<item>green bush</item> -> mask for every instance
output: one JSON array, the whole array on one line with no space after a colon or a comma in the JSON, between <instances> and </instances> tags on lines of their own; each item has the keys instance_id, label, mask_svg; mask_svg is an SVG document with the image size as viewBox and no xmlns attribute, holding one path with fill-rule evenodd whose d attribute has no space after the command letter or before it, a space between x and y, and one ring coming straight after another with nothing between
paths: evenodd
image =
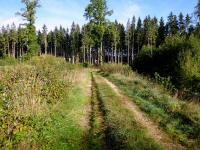
<instances>
[{"instance_id":1,"label":"green bush","mask_svg":"<svg viewBox=\"0 0 200 150\"><path fill-rule=\"evenodd\" d=\"M40 136L38 128L38 121L35 125L34 120L41 120L48 114L52 107L59 103L63 101L66 96L70 82L62 80L63 79L61 69L65 63L59 60L52 62L56 64L48 66L48 61L42 63L42 58L33 58L36 59L30 63L35 63L35 65L26 64L22 64L13 66L5 66L0 69L0 136L0 147L8 149L15 149L17 145L21 142L26 139L28 145L33 145L32 140L36 140ZM45 128L45 125L43 125L39 128ZM45 124L44 120L40 122Z\"/></svg>"},{"instance_id":2,"label":"green bush","mask_svg":"<svg viewBox=\"0 0 200 150\"><path fill-rule=\"evenodd\" d=\"M132 67L140 73L142 73L154 77L156 71L160 76L161 76L165 78L171 77L172 84L176 86L175 87L181 91L185 91L184 95L188 95L190 92L191 94L190 95L199 95L199 89L200 67L200 53L199 38L192 36L188 38L183 36L181 38L179 35L168 37L165 42L161 47L157 48L150 49L149 47L144 47L137 58L135 60Z\"/></svg>"}]
</instances>

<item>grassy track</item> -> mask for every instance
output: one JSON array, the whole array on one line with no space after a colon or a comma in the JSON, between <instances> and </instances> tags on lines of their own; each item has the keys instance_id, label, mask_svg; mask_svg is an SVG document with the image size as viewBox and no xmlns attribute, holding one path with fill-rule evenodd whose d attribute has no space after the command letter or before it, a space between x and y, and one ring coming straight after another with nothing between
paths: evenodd
<instances>
[{"instance_id":1,"label":"grassy track","mask_svg":"<svg viewBox=\"0 0 200 150\"><path fill-rule=\"evenodd\" d=\"M101 77L97 76L95 76L95 81L97 89L98 96L103 106L103 107L100 108L105 112L105 121L107 126L106 135L106 142L109 149L117 149L115 150L122 149L127 150L136 149L138 150L143 149L147 149L151 150L162 149L160 145L158 144L147 134L145 129L140 126L134 119L134 117L133 113L123 106L119 96L116 95L112 88L106 83L105 82Z\"/></svg>"},{"instance_id":2,"label":"grassy track","mask_svg":"<svg viewBox=\"0 0 200 150\"><path fill-rule=\"evenodd\" d=\"M111 81L116 85L135 102L138 106L158 123L168 134L170 136L175 140L178 140L182 144L188 147L188 148L197 149L199 148L200 139L199 134L200 136L200 123L199 109L198 105L194 105L176 100L172 98L167 94L156 86L146 80L141 78L136 75L131 75L131 78L123 75L117 74L107 74L103 73L104 76Z\"/></svg>"},{"instance_id":3,"label":"grassy track","mask_svg":"<svg viewBox=\"0 0 200 150\"><path fill-rule=\"evenodd\" d=\"M105 134L107 127L105 121L105 114L102 108L102 102L100 101L96 85L93 75L91 75L92 77L92 86L91 91L92 89L91 106L90 123L89 140L89 149L99 150L106 149L104 150L108 149L107 145L106 144L106 132Z\"/></svg>"}]
</instances>

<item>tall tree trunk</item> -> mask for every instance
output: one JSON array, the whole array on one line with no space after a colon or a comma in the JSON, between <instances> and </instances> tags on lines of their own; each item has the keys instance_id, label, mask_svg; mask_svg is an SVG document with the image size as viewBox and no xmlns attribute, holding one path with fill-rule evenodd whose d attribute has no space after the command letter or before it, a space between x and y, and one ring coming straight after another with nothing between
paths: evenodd
<instances>
[{"instance_id":1,"label":"tall tree trunk","mask_svg":"<svg viewBox=\"0 0 200 150\"><path fill-rule=\"evenodd\" d=\"M128 47L127 54L128 52L127 57L127 61L129 65L130 63L130 50L129 39L128 41Z\"/></svg>"},{"instance_id":2,"label":"tall tree trunk","mask_svg":"<svg viewBox=\"0 0 200 150\"><path fill-rule=\"evenodd\" d=\"M100 63L102 66L103 62L103 43L101 41L100 52Z\"/></svg>"},{"instance_id":3,"label":"tall tree trunk","mask_svg":"<svg viewBox=\"0 0 200 150\"><path fill-rule=\"evenodd\" d=\"M72 56L72 63L75 64L75 56L74 51L73 49Z\"/></svg>"},{"instance_id":4,"label":"tall tree trunk","mask_svg":"<svg viewBox=\"0 0 200 150\"><path fill-rule=\"evenodd\" d=\"M84 44L83 51L83 59L84 59L83 61L85 64L86 60L86 55L85 46Z\"/></svg>"},{"instance_id":5,"label":"tall tree trunk","mask_svg":"<svg viewBox=\"0 0 200 150\"><path fill-rule=\"evenodd\" d=\"M56 58L57 55L57 46L55 41L54 48L54 54Z\"/></svg>"},{"instance_id":6,"label":"tall tree trunk","mask_svg":"<svg viewBox=\"0 0 200 150\"><path fill-rule=\"evenodd\" d=\"M121 50L121 62L123 65L123 50Z\"/></svg>"},{"instance_id":7,"label":"tall tree trunk","mask_svg":"<svg viewBox=\"0 0 200 150\"><path fill-rule=\"evenodd\" d=\"M89 58L90 64L92 64L92 60L91 49L91 45L89 48Z\"/></svg>"},{"instance_id":8,"label":"tall tree trunk","mask_svg":"<svg viewBox=\"0 0 200 150\"><path fill-rule=\"evenodd\" d=\"M15 43L16 42L12 43L12 55L15 59Z\"/></svg>"},{"instance_id":9,"label":"tall tree trunk","mask_svg":"<svg viewBox=\"0 0 200 150\"><path fill-rule=\"evenodd\" d=\"M47 39L45 37L45 55L47 55Z\"/></svg>"},{"instance_id":10,"label":"tall tree trunk","mask_svg":"<svg viewBox=\"0 0 200 150\"><path fill-rule=\"evenodd\" d=\"M111 63L115 62L114 61L114 53L113 48L112 46L112 50L111 59Z\"/></svg>"},{"instance_id":11,"label":"tall tree trunk","mask_svg":"<svg viewBox=\"0 0 200 150\"><path fill-rule=\"evenodd\" d=\"M118 53L118 65L120 62L120 50Z\"/></svg>"},{"instance_id":12,"label":"tall tree trunk","mask_svg":"<svg viewBox=\"0 0 200 150\"><path fill-rule=\"evenodd\" d=\"M133 63L134 59L134 48L132 48L131 57L131 63Z\"/></svg>"},{"instance_id":13,"label":"tall tree trunk","mask_svg":"<svg viewBox=\"0 0 200 150\"><path fill-rule=\"evenodd\" d=\"M10 50L9 41L8 44L8 55L10 58Z\"/></svg>"},{"instance_id":14,"label":"tall tree trunk","mask_svg":"<svg viewBox=\"0 0 200 150\"><path fill-rule=\"evenodd\" d=\"M117 46L115 41L115 63L117 63Z\"/></svg>"}]
</instances>

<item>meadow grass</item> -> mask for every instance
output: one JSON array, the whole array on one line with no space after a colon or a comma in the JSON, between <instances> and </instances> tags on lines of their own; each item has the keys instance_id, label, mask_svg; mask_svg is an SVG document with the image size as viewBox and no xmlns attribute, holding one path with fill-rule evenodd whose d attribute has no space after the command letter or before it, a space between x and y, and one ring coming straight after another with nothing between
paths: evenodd
<instances>
[{"instance_id":1,"label":"meadow grass","mask_svg":"<svg viewBox=\"0 0 200 150\"><path fill-rule=\"evenodd\" d=\"M140 150L147 149L151 150L162 149L162 147L151 138L148 134L146 130L147 129L142 128L140 124L135 121L133 113L129 110L123 107L121 99L120 98L122 97L117 96L111 87L104 81L98 76L96 76L95 79L97 90L98 98L101 103L102 107L101 108L105 113L105 121L107 126L106 135L106 142L110 150L111 149L121 149L128 150L135 149Z\"/></svg>"},{"instance_id":2,"label":"meadow grass","mask_svg":"<svg viewBox=\"0 0 200 150\"><path fill-rule=\"evenodd\" d=\"M160 86L152 82L133 72L131 73L125 74L118 72L112 71L115 70L111 65L107 70L103 69L101 74L106 77L116 85L126 94L133 99L133 100L137 105L160 125L160 127L164 129L172 138L177 140L184 145L188 146L190 148L198 149L200 141L200 107L198 103L191 102L187 102L179 100L170 96L168 92ZM130 70L126 71L130 72ZM117 65L114 66L117 67Z\"/></svg>"}]
</instances>

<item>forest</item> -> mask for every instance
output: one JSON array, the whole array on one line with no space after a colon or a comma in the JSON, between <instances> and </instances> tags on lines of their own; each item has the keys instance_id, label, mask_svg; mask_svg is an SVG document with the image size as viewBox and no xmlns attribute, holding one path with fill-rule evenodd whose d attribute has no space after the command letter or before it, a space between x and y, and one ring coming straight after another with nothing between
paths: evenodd
<instances>
[{"instance_id":1,"label":"forest","mask_svg":"<svg viewBox=\"0 0 200 150\"><path fill-rule=\"evenodd\" d=\"M182 11L177 15L170 11L167 18L147 15L144 19L137 18L132 13L126 25L117 20L113 22L108 19L115 12L107 6L107 0L91 0L85 8L83 16L88 22L82 26L72 21L71 27L58 26L53 30L49 30L45 24L40 30L36 30L37 10L41 8L40 0L20 0L24 7L18 12L13 12L24 20L19 26L14 24L7 25L0 27L0 149L33 149L106 150L127 150L132 149L141 150L145 149L150 150L162 149L171 150L192 149L196 150L200 148L200 23L200 0L197 3L192 14L183 15Z\"/></svg>"}]
</instances>

